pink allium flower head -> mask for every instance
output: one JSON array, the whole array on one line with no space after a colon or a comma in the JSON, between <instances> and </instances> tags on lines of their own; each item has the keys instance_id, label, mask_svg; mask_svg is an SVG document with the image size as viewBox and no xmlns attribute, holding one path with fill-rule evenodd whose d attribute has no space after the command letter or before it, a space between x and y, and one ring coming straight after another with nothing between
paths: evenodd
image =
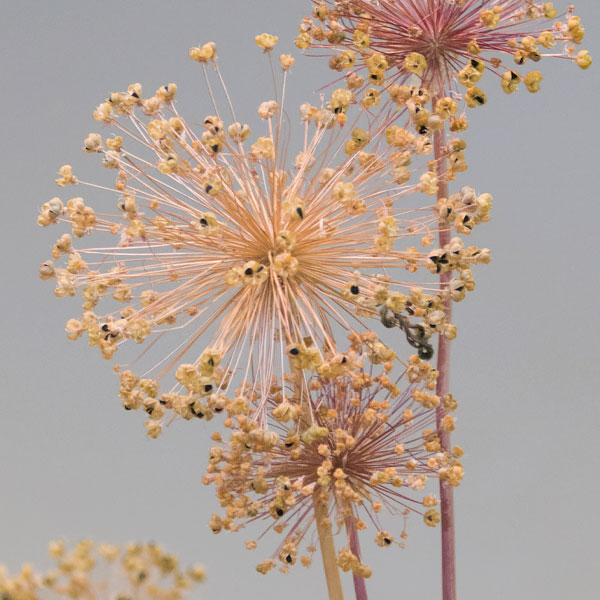
<instances>
[{"instance_id":1,"label":"pink allium flower head","mask_svg":"<svg viewBox=\"0 0 600 600\"><path fill-rule=\"evenodd\" d=\"M369 71L367 83L382 85L388 80L400 83L418 73L427 89L441 96L452 91L459 83L469 88L474 86L487 68L500 78L505 92L513 93L522 80L530 92L538 92L541 75L537 69L524 74L519 70L550 56L567 59L586 69L592 64L588 51L575 52L575 46L581 43L585 33L580 18L574 15L572 5L561 16L551 2L537 3L527 0L368 0L314 1L313 19L308 18L303 21L296 43L301 48L332 48L340 50L341 54L331 58L330 65L334 70L352 69L355 65Z\"/></svg>"}]
</instances>

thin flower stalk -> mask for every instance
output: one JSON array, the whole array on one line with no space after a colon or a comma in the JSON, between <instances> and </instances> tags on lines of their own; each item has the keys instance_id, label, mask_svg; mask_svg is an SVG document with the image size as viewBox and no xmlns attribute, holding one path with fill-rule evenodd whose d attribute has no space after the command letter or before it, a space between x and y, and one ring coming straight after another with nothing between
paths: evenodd
<instances>
[{"instance_id":1,"label":"thin flower stalk","mask_svg":"<svg viewBox=\"0 0 600 600\"><path fill-rule=\"evenodd\" d=\"M345 522L346 531L348 538L348 546L352 554L356 556L359 562L361 562L361 558L360 543L356 526L355 518L350 517L346 517ZM365 578L357 574L353 573L353 581L356 600L368 600L368 597Z\"/></svg>"},{"instance_id":2,"label":"thin flower stalk","mask_svg":"<svg viewBox=\"0 0 600 600\"><path fill-rule=\"evenodd\" d=\"M441 536L442 599L447 600L456 600L456 555L455 532L454 489L440 480ZM440 338L438 344L437 363L438 377L436 387L436 394L441 397L449 393L450 367L450 342ZM442 404L436 410L436 421L440 435L441 448L446 451L451 448L451 432L440 428L441 424L448 413ZM440 159L439 166L443 174L447 169L447 161L444 157L445 140L444 131L437 131L434 137L434 155ZM442 247L447 244L451 236L450 228L442 223L439 230L439 242ZM443 176L438 192L438 202L443 202L449 195L447 182ZM448 272L440 273L440 286L445 289L450 283ZM448 321L452 318L452 302L445 302L443 310Z\"/></svg>"},{"instance_id":3,"label":"thin flower stalk","mask_svg":"<svg viewBox=\"0 0 600 600\"><path fill-rule=\"evenodd\" d=\"M314 509L314 514L318 535L319 542L324 568L328 590L329 600L343 600L343 591L340 573L337 563L333 533L331 525L328 521L328 508L326 504L320 497L319 493L315 492L312 501Z\"/></svg>"}]
</instances>

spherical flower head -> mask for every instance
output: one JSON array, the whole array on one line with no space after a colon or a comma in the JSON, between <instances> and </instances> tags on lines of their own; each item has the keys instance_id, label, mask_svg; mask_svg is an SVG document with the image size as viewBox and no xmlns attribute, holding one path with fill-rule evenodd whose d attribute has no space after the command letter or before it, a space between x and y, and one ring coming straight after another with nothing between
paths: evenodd
<instances>
[{"instance_id":1,"label":"spherical flower head","mask_svg":"<svg viewBox=\"0 0 600 600\"><path fill-rule=\"evenodd\" d=\"M397 545L406 537L405 522L410 513L419 513L428 525L435 524L437 498L426 490L429 479L441 478L449 485L459 485L463 469L455 453L442 451L434 414L441 401L434 393L438 371L415 355L400 370L400 377L394 375L395 352L379 341L374 333L351 336L351 346L344 354L329 354L319 368L317 374L299 386L289 384L298 380L294 373L284 382L272 381L269 386L267 419L261 425L227 408L231 416L225 421L231 432L228 442L218 435L219 444L211 448L205 483L214 484L225 515L213 515L209 525L214 533L251 527L255 521L267 519L270 528L284 536L274 555L259 565L258 572L265 573L279 563L284 571L295 564L307 545L309 556L314 525L329 528L345 525L360 531L368 528L366 522L376 525L372 536L381 548ZM366 577L371 572L348 548L341 548L338 557L339 568ZM404 517L402 530L387 532L379 520L387 511ZM246 547L253 551L258 546L254 540L247 540Z\"/></svg>"},{"instance_id":2,"label":"spherical flower head","mask_svg":"<svg viewBox=\"0 0 600 600\"><path fill-rule=\"evenodd\" d=\"M586 70L592 63L587 51L575 52L574 46L583 42L584 29L572 6L561 16L551 2L540 3L511 0L500 2L493 0L416 0L409 2L398 2L394 0L355 0L344 2L313 0L315 5L312 15L302 22L296 45L303 49L311 47L332 49L340 52L331 58L330 67L338 71L357 68L352 77L360 74L363 82L386 87L393 83L403 83L413 75L418 75L424 85L438 97L461 93L464 85L467 95L487 70L501 78L503 90L507 93L515 92L528 75L526 70L529 66L549 57L567 58ZM528 91L536 93L540 86L527 86ZM504 83L506 76L512 76L511 86ZM467 106L474 107L483 104L470 102ZM554 47L561 44L563 48L558 52Z\"/></svg>"},{"instance_id":3,"label":"spherical flower head","mask_svg":"<svg viewBox=\"0 0 600 600\"><path fill-rule=\"evenodd\" d=\"M115 197L96 212L85 197L53 198L43 205L37 222L42 226L69 223L72 232L62 234L52 248L52 259L41 264L40 278L55 281L56 297L81 296L83 313L67 321L65 331L70 340L86 337L105 359L112 359L124 345L149 343L162 354L142 377L116 366L124 409L146 412L146 434L155 439L163 431L168 410L187 420L212 418L224 395L231 399L234 375L246 381L270 381L290 359L299 370L316 371L324 360L323 348L335 351L334 322L350 331L365 330L369 318L400 328L422 358L431 358L433 335L456 336L454 325L435 317L446 297L459 302L473 286L460 283L471 276L470 266L490 260L485 251L456 245L423 251L415 247L436 232L440 214L455 231L469 234L475 226L489 219L490 203L479 202L474 192L445 198L442 206L423 206L415 199L435 196L442 180L465 168L462 143L456 139L446 150L454 170L440 175L436 161L430 161L433 131L456 113L456 105L450 97L434 109L429 91L400 85L391 90L403 103L404 128L390 123L398 118L371 118L369 102L340 87L319 107L301 104L299 117L305 140L294 154L282 120L286 109L276 100L265 100L256 108L264 130L254 135L247 124L225 121L220 110L204 117L199 132L176 111L176 84L165 85L146 99L141 84L135 82L124 92L110 94L100 115L116 132L111 138L88 133L82 148L116 174L113 188L78 180L69 164L60 169L60 186L89 186L97 196L102 191ZM457 272L453 287L423 290L404 280L404 271ZM192 53L207 73L218 71L212 42ZM247 408L252 413L264 411L266 397ZM283 88L291 61L282 59ZM94 247L84 242L93 234L102 240ZM418 206L406 206L410 197Z\"/></svg>"}]
</instances>

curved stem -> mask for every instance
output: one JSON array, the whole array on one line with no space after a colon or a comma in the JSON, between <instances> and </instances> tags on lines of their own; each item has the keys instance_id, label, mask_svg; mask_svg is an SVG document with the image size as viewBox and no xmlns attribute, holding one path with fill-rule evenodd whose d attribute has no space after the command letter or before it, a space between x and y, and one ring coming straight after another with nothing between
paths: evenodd
<instances>
[{"instance_id":1,"label":"curved stem","mask_svg":"<svg viewBox=\"0 0 600 600\"><path fill-rule=\"evenodd\" d=\"M456 567L454 505L453 488L449 485L440 480L441 529L442 545L442 600L456 600ZM439 373L436 390L436 395L441 399L449 390L450 366L450 341L441 334L439 340L437 362L437 369ZM434 153L438 168L438 175L440 179L438 194L438 198L448 198L448 182L447 178L448 162L445 156L445 133L443 129L434 133ZM450 432L441 430L440 426L443 418L447 413L442 402L437 410L436 417L437 426L443 451L451 452L451 445ZM450 242L451 236L450 226L446 223L440 223L439 238L440 248ZM442 289L447 287L452 275L449 270L440 274L440 284ZM444 303L444 309L446 320L450 323L452 312L451 299L447 297Z\"/></svg>"},{"instance_id":2,"label":"curved stem","mask_svg":"<svg viewBox=\"0 0 600 600\"><path fill-rule=\"evenodd\" d=\"M360 544L354 518L351 515L345 518L345 523L351 552L361 560L360 548ZM353 574L353 578L356 600L368 600L365 578L357 574Z\"/></svg>"}]
</instances>

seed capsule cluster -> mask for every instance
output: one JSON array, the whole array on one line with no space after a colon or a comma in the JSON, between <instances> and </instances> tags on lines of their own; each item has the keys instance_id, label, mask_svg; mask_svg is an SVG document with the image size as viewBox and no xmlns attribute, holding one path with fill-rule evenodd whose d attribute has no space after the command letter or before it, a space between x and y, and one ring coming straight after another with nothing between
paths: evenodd
<instances>
[{"instance_id":1,"label":"seed capsule cluster","mask_svg":"<svg viewBox=\"0 0 600 600\"><path fill-rule=\"evenodd\" d=\"M444 453L435 424L435 409L442 403L450 414L458 405L452 396L440 398L434 394L437 373L431 365L414 356L400 368L400 377L393 375L397 361L395 352L369 333L350 336L351 345L346 353L327 355L314 376L299 382L290 377L284 382L273 380L268 388L267 419L262 424L248 418L248 406L261 398L260 393L225 405L228 440L217 432L212 438L218 443L211 448L204 483L215 486L224 514L212 516L209 525L214 533L250 528L256 521L267 520L267 527L282 535L283 539L273 556L260 563L256 569L263 574L278 564L285 573L298 560L307 567L311 562L315 519L322 519L325 527L348 524L360 531L373 524L375 543L382 547L397 545L407 535L404 527L396 536L384 530L377 515L383 510L407 516L414 512L420 514L427 525L434 526L439 522L436 496L424 491L430 478L441 479L451 486L458 486L463 476L460 447ZM339 552L338 565L366 578L372 571L344 546ZM454 418L448 413L440 427L451 432L454 428ZM316 501L328 507L323 518L313 507ZM258 546L250 539L245 545L252 551Z\"/></svg>"},{"instance_id":2,"label":"seed capsule cluster","mask_svg":"<svg viewBox=\"0 0 600 600\"><path fill-rule=\"evenodd\" d=\"M314 8L311 17L306 17L300 25L296 45L300 49L323 48L337 52L330 57L329 67L337 72L347 71L348 89L363 90L370 84L387 90L390 84L402 83L415 74L439 98L450 94L472 108L486 104L487 96L477 85L486 70L499 78L503 90L508 94L514 93L522 82L530 93L539 92L542 75L539 70L521 71L521 67L539 63L544 58L555 57L570 60L585 70L593 63L588 51L575 49L584 39L584 29L572 5L561 16L551 2L539 3L528 0L508 0L503 2L474 0L433 0L429 2L398 2L394 0L313 0Z\"/></svg>"}]
</instances>

